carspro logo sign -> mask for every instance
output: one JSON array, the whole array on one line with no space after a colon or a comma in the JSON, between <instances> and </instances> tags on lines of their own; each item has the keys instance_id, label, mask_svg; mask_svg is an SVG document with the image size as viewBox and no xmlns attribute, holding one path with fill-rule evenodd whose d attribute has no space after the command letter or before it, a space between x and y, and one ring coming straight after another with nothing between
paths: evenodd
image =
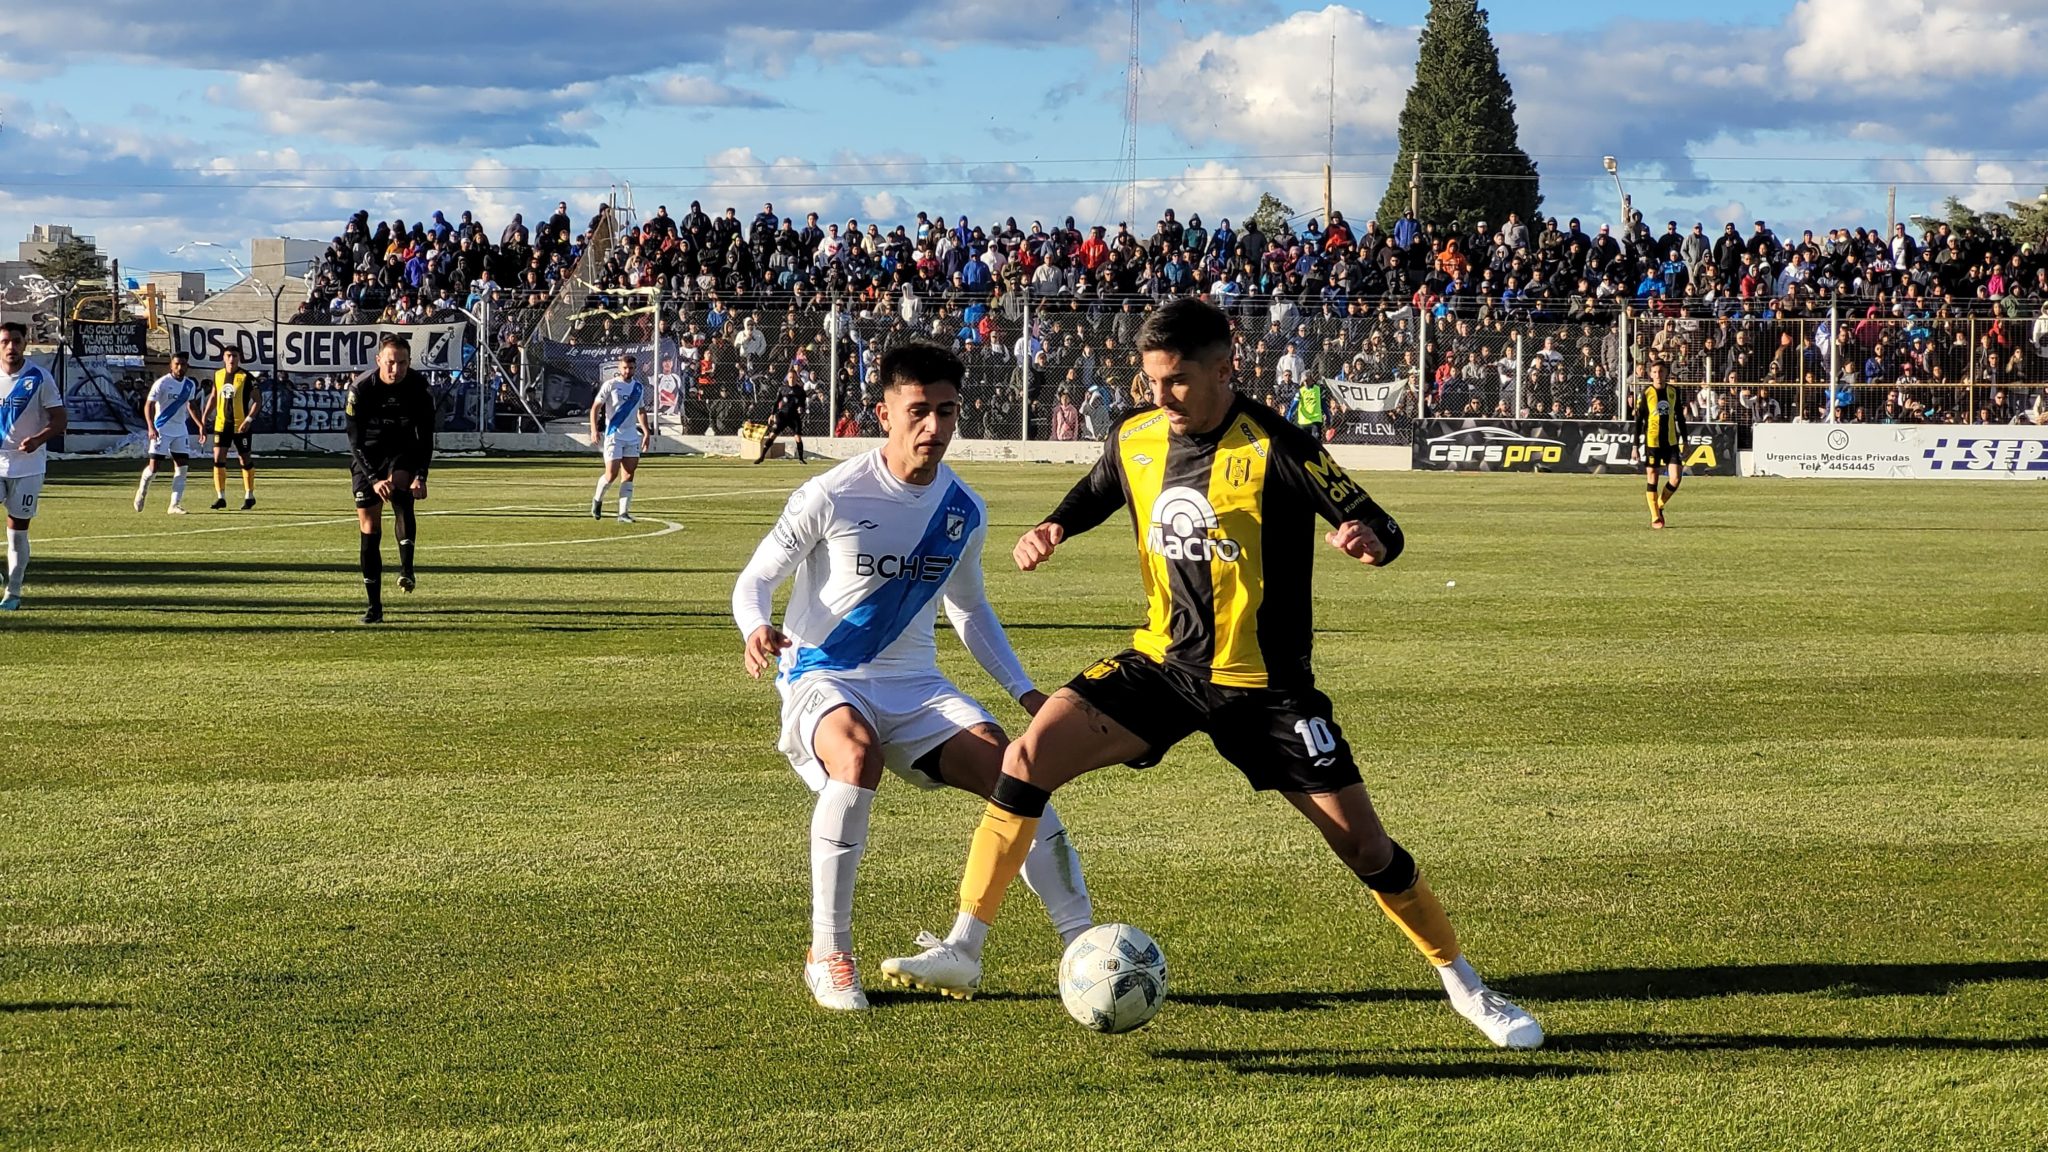
<instances>
[{"instance_id":1,"label":"carspro logo sign","mask_svg":"<svg viewBox=\"0 0 2048 1152\"><path fill-rule=\"evenodd\" d=\"M2039 473L2048 472L2048 439L2029 439L1991 436L1944 436L1936 436L1933 446L1923 447L1922 458L1927 469L1937 472L1984 472Z\"/></svg>"},{"instance_id":2,"label":"carspro logo sign","mask_svg":"<svg viewBox=\"0 0 2048 1152\"><path fill-rule=\"evenodd\" d=\"M1496 426L1475 426L1432 437L1425 442L1429 462L1454 465L1486 465L1506 469L1556 466L1564 459L1565 445L1562 441L1527 435Z\"/></svg>"}]
</instances>

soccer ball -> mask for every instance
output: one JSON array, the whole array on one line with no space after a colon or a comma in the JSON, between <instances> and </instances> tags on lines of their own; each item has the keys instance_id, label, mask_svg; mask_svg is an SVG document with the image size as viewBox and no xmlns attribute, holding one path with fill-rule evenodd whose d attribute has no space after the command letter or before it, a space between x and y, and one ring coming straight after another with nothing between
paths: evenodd
<instances>
[{"instance_id":1,"label":"soccer ball","mask_svg":"<svg viewBox=\"0 0 2048 1152\"><path fill-rule=\"evenodd\" d=\"M1113 1034L1132 1031L1151 1021L1165 1001L1168 983L1166 961L1157 943L1144 931L1127 924L1099 924L1080 935L1067 948L1059 965L1058 982L1063 1005L1076 1021L1096 1031Z\"/></svg>"}]
</instances>

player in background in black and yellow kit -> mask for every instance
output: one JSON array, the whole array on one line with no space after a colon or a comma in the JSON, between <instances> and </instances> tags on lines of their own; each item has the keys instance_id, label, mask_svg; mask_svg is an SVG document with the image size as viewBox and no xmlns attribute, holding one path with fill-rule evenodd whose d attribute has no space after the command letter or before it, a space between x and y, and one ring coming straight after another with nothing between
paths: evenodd
<instances>
[{"instance_id":1,"label":"player in background in black and yellow kit","mask_svg":"<svg viewBox=\"0 0 2048 1152\"><path fill-rule=\"evenodd\" d=\"M239 351L231 346L222 350L223 367L214 373L206 401L206 412L202 420L202 440L209 432L213 437L213 473L217 498L210 507L217 510L226 508L226 459L228 450L232 445L237 455L245 490L242 510L255 507L252 449L254 421L260 410L261 400L255 378L243 369Z\"/></svg>"},{"instance_id":2,"label":"player in background in black and yellow kit","mask_svg":"<svg viewBox=\"0 0 2048 1152\"><path fill-rule=\"evenodd\" d=\"M1207 302L1183 297L1151 314L1139 332L1142 363L1158 408L1126 416L1110 433L1102 459L1047 519L1021 537L1013 555L1020 568L1033 571L1065 541L1128 508L1137 538L1148 613L1129 650L1094 664L1050 698L1011 747L969 854L955 926L944 940L923 933L920 955L884 961L883 973L896 981L965 997L978 986L984 937L1023 861L1052 791L1084 773L1119 762L1153 764L1173 745L1199 731L1260 791L1278 791L1303 814L1437 970L1455 1008L1500 1047L1533 1048L1543 1041L1538 1021L1483 983L1463 955L1451 924L1410 854L1383 831L1327 697L1315 687L1312 666L1311 582L1316 515L1336 526L1323 537L1336 550L1369 567L1391 563L1405 547L1400 528L1313 438L1271 409L1234 393L1229 319Z\"/></svg>"},{"instance_id":3,"label":"player in background in black and yellow kit","mask_svg":"<svg viewBox=\"0 0 2048 1152\"><path fill-rule=\"evenodd\" d=\"M1683 412L1684 404L1677 388L1669 382L1669 366L1660 360L1650 364L1650 381L1639 395L1633 410L1634 429L1646 478L1646 498L1652 517L1651 528L1666 528L1664 509L1678 489L1682 478L1686 431ZM1659 469L1668 473L1666 482L1660 493L1658 485Z\"/></svg>"}]
</instances>

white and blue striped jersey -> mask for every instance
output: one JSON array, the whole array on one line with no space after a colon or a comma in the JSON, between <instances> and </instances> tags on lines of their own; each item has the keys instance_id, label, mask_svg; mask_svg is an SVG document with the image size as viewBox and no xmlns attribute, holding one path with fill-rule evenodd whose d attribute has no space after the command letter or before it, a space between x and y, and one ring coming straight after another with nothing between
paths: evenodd
<instances>
[{"instance_id":1,"label":"white and blue striped jersey","mask_svg":"<svg viewBox=\"0 0 2048 1152\"><path fill-rule=\"evenodd\" d=\"M191 434L197 425L202 397L197 381L188 377L177 377L167 373L156 380L146 398L146 403L155 403L155 417L150 435L176 437Z\"/></svg>"},{"instance_id":2,"label":"white and blue striped jersey","mask_svg":"<svg viewBox=\"0 0 2048 1152\"><path fill-rule=\"evenodd\" d=\"M49 427L48 411L63 407L63 397L56 379L35 364L25 364L19 373L10 374L0 370L0 477L9 479L43 475L47 468L47 447L41 446L32 451L21 451L21 443Z\"/></svg>"},{"instance_id":3,"label":"white and blue striped jersey","mask_svg":"<svg viewBox=\"0 0 2048 1152\"><path fill-rule=\"evenodd\" d=\"M638 417L647 399L648 390L645 381L637 378L630 381L615 377L601 385L595 398L602 429L600 446L608 451L620 445L627 445L636 455L642 442L642 434L638 424Z\"/></svg>"},{"instance_id":4,"label":"white and blue striped jersey","mask_svg":"<svg viewBox=\"0 0 2048 1152\"><path fill-rule=\"evenodd\" d=\"M942 463L933 483L919 488L894 477L877 449L843 463L799 487L739 578L733 596L733 613L744 637L770 622L774 589L793 574L795 579L781 629L793 643L783 654L779 679L791 684L816 671L854 679L936 674L936 608L943 602L952 625L976 660L1015 699L1033 688L986 596L981 565L988 518L983 500Z\"/></svg>"}]
</instances>

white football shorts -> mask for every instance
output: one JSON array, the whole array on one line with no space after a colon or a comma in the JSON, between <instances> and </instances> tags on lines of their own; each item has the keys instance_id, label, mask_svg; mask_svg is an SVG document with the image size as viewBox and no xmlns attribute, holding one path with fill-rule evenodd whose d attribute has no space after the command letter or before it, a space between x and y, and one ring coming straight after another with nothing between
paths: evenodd
<instances>
[{"instance_id":1,"label":"white football shorts","mask_svg":"<svg viewBox=\"0 0 2048 1152\"><path fill-rule=\"evenodd\" d=\"M821 718L840 706L854 707L874 730L882 744L886 768L922 790L942 787L944 782L915 769L916 762L960 732L975 725L997 723L989 711L938 673L872 679L812 670L793 683L777 680L784 702L782 728L778 748L812 791L822 790L828 778L813 751L812 742Z\"/></svg>"},{"instance_id":2,"label":"white football shorts","mask_svg":"<svg viewBox=\"0 0 2048 1152\"><path fill-rule=\"evenodd\" d=\"M10 478L0 477L0 499L4 499L5 514L16 519L29 520L35 515L39 496L45 477L41 472L31 475Z\"/></svg>"},{"instance_id":3,"label":"white football shorts","mask_svg":"<svg viewBox=\"0 0 2048 1152\"><path fill-rule=\"evenodd\" d=\"M627 458L639 458L642 454L642 434L636 429L631 431L617 434L607 434L603 439L602 450L604 459L609 462Z\"/></svg>"},{"instance_id":4,"label":"white football shorts","mask_svg":"<svg viewBox=\"0 0 2048 1152\"><path fill-rule=\"evenodd\" d=\"M189 456L199 454L198 438L190 434L166 434L145 443L148 456L163 458L179 455Z\"/></svg>"}]
</instances>

